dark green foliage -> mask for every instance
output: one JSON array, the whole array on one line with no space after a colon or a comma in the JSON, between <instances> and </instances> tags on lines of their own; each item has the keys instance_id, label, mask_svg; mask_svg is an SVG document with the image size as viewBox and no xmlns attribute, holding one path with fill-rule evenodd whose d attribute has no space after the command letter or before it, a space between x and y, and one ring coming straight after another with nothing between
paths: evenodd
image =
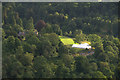
<instances>
[{"instance_id":1,"label":"dark green foliage","mask_svg":"<svg viewBox=\"0 0 120 80\"><path fill-rule=\"evenodd\" d=\"M89 66L90 66L89 62L87 58L83 56L80 56L75 59L76 60L75 64L76 62L76 72L81 73L79 72L88 73L90 69Z\"/></svg>"},{"instance_id":2,"label":"dark green foliage","mask_svg":"<svg viewBox=\"0 0 120 80\"><path fill-rule=\"evenodd\" d=\"M35 77L38 78L47 78L54 77L54 70L53 72L51 65L52 67L52 65L48 63L47 59L43 56L39 56L35 58L34 62L33 67L35 70Z\"/></svg>"},{"instance_id":3,"label":"dark green foliage","mask_svg":"<svg viewBox=\"0 0 120 80\"><path fill-rule=\"evenodd\" d=\"M118 58L120 43L118 36L118 3L79 3L75 2L71 3L19 3L11 3L3 3L2 20L2 29L0 29L2 33L2 37L0 37L0 42L2 39L2 54L3 52L2 59L2 77L5 78L89 78L100 78L100 80L106 78L119 78L120 70L120 63L118 62L119 56ZM75 42L80 43L83 41L90 41L91 43L92 49L90 50L72 48L71 45L65 45L60 41L59 36L64 36L71 37ZM79 55L81 53L87 53L91 51L95 54L86 56L82 55ZM79 56L74 56L76 53Z\"/></svg>"},{"instance_id":4,"label":"dark green foliage","mask_svg":"<svg viewBox=\"0 0 120 80\"><path fill-rule=\"evenodd\" d=\"M15 49L19 46L21 45L21 41L19 39L12 36L9 36L8 38L3 41L4 46L3 50L6 52L9 52L13 54L14 52L15 54Z\"/></svg>"},{"instance_id":5,"label":"dark green foliage","mask_svg":"<svg viewBox=\"0 0 120 80\"><path fill-rule=\"evenodd\" d=\"M59 78L70 78L70 69L63 64L60 64L57 69L56 73L56 77Z\"/></svg>"},{"instance_id":6,"label":"dark green foliage","mask_svg":"<svg viewBox=\"0 0 120 80\"><path fill-rule=\"evenodd\" d=\"M25 29L29 30L30 29L34 29L33 18L31 16L30 18L27 22L25 26Z\"/></svg>"},{"instance_id":7,"label":"dark green foliage","mask_svg":"<svg viewBox=\"0 0 120 80\"><path fill-rule=\"evenodd\" d=\"M3 67L4 65L3 69L4 71L3 72L4 76L3 74L4 77L15 78L21 78L23 76L24 72L24 67L21 62L17 60L16 56L12 54L12 56L11 54L8 58L8 56L4 56L3 62L4 61ZM7 75L8 74L10 75Z\"/></svg>"}]
</instances>

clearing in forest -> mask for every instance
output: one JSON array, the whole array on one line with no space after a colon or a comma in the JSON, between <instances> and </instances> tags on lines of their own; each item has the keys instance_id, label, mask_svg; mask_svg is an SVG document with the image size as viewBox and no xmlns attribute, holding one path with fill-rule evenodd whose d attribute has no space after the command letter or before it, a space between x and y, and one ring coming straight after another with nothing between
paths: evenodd
<instances>
[{"instance_id":1,"label":"clearing in forest","mask_svg":"<svg viewBox=\"0 0 120 80\"><path fill-rule=\"evenodd\" d=\"M75 43L73 39L68 37L63 36L59 36L59 37L61 41L64 45L70 45L77 44L79 43Z\"/></svg>"}]
</instances>

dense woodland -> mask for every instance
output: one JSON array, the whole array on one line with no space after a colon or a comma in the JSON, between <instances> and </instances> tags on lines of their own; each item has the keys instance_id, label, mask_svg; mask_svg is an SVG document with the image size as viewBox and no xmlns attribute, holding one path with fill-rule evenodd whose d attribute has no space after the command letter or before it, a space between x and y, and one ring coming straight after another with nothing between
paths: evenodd
<instances>
[{"instance_id":1,"label":"dense woodland","mask_svg":"<svg viewBox=\"0 0 120 80\"><path fill-rule=\"evenodd\" d=\"M74 2L68 3L42 3L2 3L2 40L2 74L3 78L119 78L120 70L120 64L118 54L119 54L120 42L118 38L118 3L72 3ZM76 50L75 49L71 49L63 44L60 40L58 36L65 36L73 38L75 42L79 43L86 40L91 42L91 46L95 47L95 51L94 55L73 57L72 54L74 54Z\"/></svg>"}]
</instances>

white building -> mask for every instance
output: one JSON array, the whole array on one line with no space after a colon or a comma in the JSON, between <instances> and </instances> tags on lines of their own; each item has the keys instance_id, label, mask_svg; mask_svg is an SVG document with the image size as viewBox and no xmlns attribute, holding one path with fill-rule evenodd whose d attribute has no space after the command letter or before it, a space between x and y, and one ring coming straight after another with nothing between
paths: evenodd
<instances>
[{"instance_id":1,"label":"white building","mask_svg":"<svg viewBox=\"0 0 120 80\"><path fill-rule=\"evenodd\" d=\"M91 46L87 43L83 43L85 44L73 44L72 47L85 49L91 49Z\"/></svg>"}]
</instances>

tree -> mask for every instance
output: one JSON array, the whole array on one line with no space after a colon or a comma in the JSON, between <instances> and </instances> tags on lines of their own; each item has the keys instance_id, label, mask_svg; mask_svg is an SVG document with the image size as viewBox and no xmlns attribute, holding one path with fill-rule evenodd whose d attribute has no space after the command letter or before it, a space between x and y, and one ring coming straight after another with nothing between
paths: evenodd
<instances>
[{"instance_id":1,"label":"tree","mask_svg":"<svg viewBox=\"0 0 120 80\"><path fill-rule=\"evenodd\" d=\"M64 54L68 54L69 52L68 48L61 42L59 43L59 47L58 51L59 55Z\"/></svg>"},{"instance_id":2,"label":"tree","mask_svg":"<svg viewBox=\"0 0 120 80\"><path fill-rule=\"evenodd\" d=\"M53 32L59 35L62 35L62 30L61 30L59 25L57 24L53 24L55 25L52 25Z\"/></svg>"},{"instance_id":3,"label":"tree","mask_svg":"<svg viewBox=\"0 0 120 80\"><path fill-rule=\"evenodd\" d=\"M97 58L99 56L103 54L105 58L106 54L105 56L104 54L104 50L103 45L102 43L96 42L97 43L92 43L95 45L92 47L95 47L95 52L94 56ZM91 44L91 45L92 45L93 44ZM100 55L100 53L101 53L101 54Z\"/></svg>"},{"instance_id":4,"label":"tree","mask_svg":"<svg viewBox=\"0 0 120 80\"><path fill-rule=\"evenodd\" d=\"M81 35L76 35L75 38L78 43L82 43L81 42L86 40L86 35L84 34L79 34Z\"/></svg>"},{"instance_id":5,"label":"tree","mask_svg":"<svg viewBox=\"0 0 120 80\"><path fill-rule=\"evenodd\" d=\"M114 78L119 77L120 66L118 62L119 56L120 40L116 37L120 36L117 33L119 19L118 21L118 4L116 3L63 3L25 3L3 3L2 5L3 9L2 14L3 14L2 19L2 31L3 35L0 38L0 43L3 39L2 46L2 50L3 56L2 54L3 68L3 78L59 78L101 78ZM96 48L88 51L95 53L92 55L82 56L77 53L85 52L86 54L89 53L87 50L77 49L73 48L68 45L64 45L60 40L58 35L62 35L62 31L64 34L64 36L72 37L75 41L79 43L86 40L91 42L90 46ZM23 36L19 36L19 33L23 33ZM24 36L24 40L20 38ZM78 56L74 56L74 54L78 54ZM35 22L35 27L34 25ZM39 35L38 33L39 30Z\"/></svg>"},{"instance_id":6,"label":"tree","mask_svg":"<svg viewBox=\"0 0 120 80\"><path fill-rule=\"evenodd\" d=\"M103 47L104 45L104 48L108 46L115 46L115 45L112 41L104 40L103 44L104 43Z\"/></svg>"},{"instance_id":7,"label":"tree","mask_svg":"<svg viewBox=\"0 0 120 80\"><path fill-rule=\"evenodd\" d=\"M97 71L98 67L98 65L94 62L90 63L91 67L90 65L91 68L91 71Z\"/></svg>"},{"instance_id":8,"label":"tree","mask_svg":"<svg viewBox=\"0 0 120 80\"><path fill-rule=\"evenodd\" d=\"M23 78L34 78L34 71L32 66L26 66L24 70Z\"/></svg>"},{"instance_id":9,"label":"tree","mask_svg":"<svg viewBox=\"0 0 120 80\"><path fill-rule=\"evenodd\" d=\"M43 20L39 20L35 26L36 29L40 32L42 28L46 26L46 24Z\"/></svg>"},{"instance_id":10,"label":"tree","mask_svg":"<svg viewBox=\"0 0 120 80\"><path fill-rule=\"evenodd\" d=\"M89 64L90 66L89 62L87 58L83 56L80 56L75 59L76 60L75 64L76 62L76 72L81 73L79 72L88 73L90 69Z\"/></svg>"},{"instance_id":11,"label":"tree","mask_svg":"<svg viewBox=\"0 0 120 80\"><path fill-rule=\"evenodd\" d=\"M64 65L66 64L59 64L56 72L56 77L59 78L70 78L70 69L69 68Z\"/></svg>"},{"instance_id":12,"label":"tree","mask_svg":"<svg viewBox=\"0 0 120 80\"><path fill-rule=\"evenodd\" d=\"M87 38L86 34L83 34L82 30L75 30L73 34L75 36L76 42L81 43L83 41L87 40Z\"/></svg>"},{"instance_id":13,"label":"tree","mask_svg":"<svg viewBox=\"0 0 120 80\"><path fill-rule=\"evenodd\" d=\"M34 59L34 63L33 66L35 70L35 77L38 78L50 78L54 77L54 72L53 72L51 67L49 63L48 65L47 59L43 56L38 56Z\"/></svg>"},{"instance_id":14,"label":"tree","mask_svg":"<svg viewBox=\"0 0 120 80\"><path fill-rule=\"evenodd\" d=\"M6 52L16 53L15 52L15 48L17 47L15 43L15 37L11 36L10 36L6 39L5 39L3 43L4 43L4 47Z\"/></svg>"},{"instance_id":15,"label":"tree","mask_svg":"<svg viewBox=\"0 0 120 80\"><path fill-rule=\"evenodd\" d=\"M25 29L30 30L30 29L34 29L33 18L31 16L29 20L28 19L26 26L25 24Z\"/></svg>"},{"instance_id":16,"label":"tree","mask_svg":"<svg viewBox=\"0 0 120 80\"><path fill-rule=\"evenodd\" d=\"M46 58L50 58L56 56L57 56L56 50L55 47L52 46L50 41L46 40L45 40L41 43L40 47L41 45L41 51L42 55L46 57Z\"/></svg>"},{"instance_id":17,"label":"tree","mask_svg":"<svg viewBox=\"0 0 120 80\"><path fill-rule=\"evenodd\" d=\"M114 38L113 42L115 43L118 48L120 46L120 42L118 38Z\"/></svg>"},{"instance_id":18,"label":"tree","mask_svg":"<svg viewBox=\"0 0 120 80\"><path fill-rule=\"evenodd\" d=\"M55 33L51 33L49 34L44 34L44 38L45 36L52 44L52 46L57 46L58 45L60 41L57 34Z\"/></svg>"},{"instance_id":19,"label":"tree","mask_svg":"<svg viewBox=\"0 0 120 80\"><path fill-rule=\"evenodd\" d=\"M35 47L31 45L26 42L22 42L22 47L23 45L24 52L32 53L35 48Z\"/></svg>"},{"instance_id":20,"label":"tree","mask_svg":"<svg viewBox=\"0 0 120 80\"><path fill-rule=\"evenodd\" d=\"M92 78L100 78L100 79L101 80L101 78L108 78L103 74L103 73L99 71L94 71L96 72L92 72L90 75L92 76ZM99 80L99 79L98 79L98 80Z\"/></svg>"},{"instance_id":21,"label":"tree","mask_svg":"<svg viewBox=\"0 0 120 80\"><path fill-rule=\"evenodd\" d=\"M88 41L90 41L92 43L98 42L101 43L102 41L101 42L101 37L96 34L89 34L88 37Z\"/></svg>"},{"instance_id":22,"label":"tree","mask_svg":"<svg viewBox=\"0 0 120 80\"><path fill-rule=\"evenodd\" d=\"M14 14L16 13L12 11L9 12L8 20L7 20L9 24L16 25L16 20Z\"/></svg>"},{"instance_id":23,"label":"tree","mask_svg":"<svg viewBox=\"0 0 120 80\"><path fill-rule=\"evenodd\" d=\"M17 33L14 29L15 26L14 25L6 24L6 26L5 24L3 28L6 34L6 37L11 36L17 36ZM13 28L13 26L14 26L14 27Z\"/></svg>"},{"instance_id":24,"label":"tree","mask_svg":"<svg viewBox=\"0 0 120 80\"><path fill-rule=\"evenodd\" d=\"M52 24L46 23L46 27L41 28L41 32L42 34L47 33L53 33L53 29L52 29L51 25Z\"/></svg>"},{"instance_id":25,"label":"tree","mask_svg":"<svg viewBox=\"0 0 120 80\"><path fill-rule=\"evenodd\" d=\"M16 22L18 22L16 23L22 27L23 27L23 22L21 18L18 18Z\"/></svg>"},{"instance_id":26,"label":"tree","mask_svg":"<svg viewBox=\"0 0 120 80\"><path fill-rule=\"evenodd\" d=\"M66 67L69 67L70 71L74 71L75 69L75 61L72 55L66 54L62 54L61 57L63 61L64 62Z\"/></svg>"},{"instance_id":27,"label":"tree","mask_svg":"<svg viewBox=\"0 0 120 80\"><path fill-rule=\"evenodd\" d=\"M2 39L4 40L6 35L4 29L0 30L3 32L1 33L0 34L2 34Z\"/></svg>"},{"instance_id":28,"label":"tree","mask_svg":"<svg viewBox=\"0 0 120 80\"><path fill-rule=\"evenodd\" d=\"M67 36L68 36L68 32L65 32L64 35Z\"/></svg>"},{"instance_id":29,"label":"tree","mask_svg":"<svg viewBox=\"0 0 120 80\"><path fill-rule=\"evenodd\" d=\"M32 62L34 57L32 53L25 52L27 53L23 54L20 58L20 62L25 66L28 66L34 64Z\"/></svg>"},{"instance_id":30,"label":"tree","mask_svg":"<svg viewBox=\"0 0 120 80\"><path fill-rule=\"evenodd\" d=\"M97 57L97 60L102 61L109 62L110 61L109 56L105 53L96 53L98 54L95 53Z\"/></svg>"},{"instance_id":31,"label":"tree","mask_svg":"<svg viewBox=\"0 0 120 80\"><path fill-rule=\"evenodd\" d=\"M21 62L17 60L16 56L13 54L9 55L11 56L4 56L3 63L4 61L3 67L4 65L3 70L3 74L4 72L3 77L6 78L22 78L24 73L24 67Z\"/></svg>"},{"instance_id":32,"label":"tree","mask_svg":"<svg viewBox=\"0 0 120 80\"><path fill-rule=\"evenodd\" d=\"M93 77L89 74L85 74L81 77L84 78L91 78Z\"/></svg>"},{"instance_id":33,"label":"tree","mask_svg":"<svg viewBox=\"0 0 120 80\"><path fill-rule=\"evenodd\" d=\"M15 38L15 45L16 47L21 46L21 43L20 38L19 40L16 36Z\"/></svg>"},{"instance_id":34,"label":"tree","mask_svg":"<svg viewBox=\"0 0 120 80\"><path fill-rule=\"evenodd\" d=\"M23 55L24 51L22 46L18 46L18 48L16 50L16 56L19 61L19 57Z\"/></svg>"},{"instance_id":35,"label":"tree","mask_svg":"<svg viewBox=\"0 0 120 80\"><path fill-rule=\"evenodd\" d=\"M18 78L22 78L24 73L23 71L24 69L23 65L18 61L16 62L15 62L11 65L12 67L10 74L11 74L10 77L16 78L14 77ZM14 69L14 67L15 67L15 68Z\"/></svg>"},{"instance_id":36,"label":"tree","mask_svg":"<svg viewBox=\"0 0 120 80\"><path fill-rule=\"evenodd\" d=\"M23 31L23 27L19 26L21 25L15 24L17 25L13 25L13 27L12 27L15 32L18 33Z\"/></svg>"},{"instance_id":37,"label":"tree","mask_svg":"<svg viewBox=\"0 0 120 80\"><path fill-rule=\"evenodd\" d=\"M28 37L27 41L25 41L31 45L33 44L36 45L40 42L38 38L38 36L37 38L34 34L34 36Z\"/></svg>"},{"instance_id":38,"label":"tree","mask_svg":"<svg viewBox=\"0 0 120 80\"><path fill-rule=\"evenodd\" d=\"M111 62L114 63L115 63L116 59L117 59L113 53L109 51L108 51L104 54L108 55L110 64Z\"/></svg>"},{"instance_id":39,"label":"tree","mask_svg":"<svg viewBox=\"0 0 120 80\"><path fill-rule=\"evenodd\" d=\"M43 55L48 58L53 57L57 57L58 55L58 49L59 47L58 46L60 41L58 37L55 33L50 33L52 34L44 34L42 35L44 36L40 37L40 41L42 41L38 44L40 45L37 45L37 49L38 48L37 50L42 54L40 55Z\"/></svg>"},{"instance_id":40,"label":"tree","mask_svg":"<svg viewBox=\"0 0 120 80\"><path fill-rule=\"evenodd\" d=\"M119 77L120 71L120 62L119 62L116 69L115 70L115 76L119 79L120 79L120 75Z\"/></svg>"},{"instance_id":41,"label":"tree","mask_svg":"<svg viewBox=\"0 0 120 80\"><path fill-rule=\"evenodd\" d=\"M75 30L73 34L74 34L74 36L83 34L82 30Z\"/></svg>"},{"instance_id":42,"label":"tree","mask_svg":"<svg viewBox=\"0 0 120 80\"><path fill-rule=\"evenodd\" d=\"M105 49L105 51L115 52L114 51L113 49L112 46L106 46Z\"/></svg>"},{"instance_id":43,"label":"tree","mask_svg":"<svg viewBox=\"0 0 120 80\"><path fill-rule=\"evenodd\" d=\"M109 65L109 63L107 62L99 62L100 71L103 72L104 75L108 77L106 78L112 78L112 77L114 74L115 73L111 71Z\"/></svg>"}]
</instances>

